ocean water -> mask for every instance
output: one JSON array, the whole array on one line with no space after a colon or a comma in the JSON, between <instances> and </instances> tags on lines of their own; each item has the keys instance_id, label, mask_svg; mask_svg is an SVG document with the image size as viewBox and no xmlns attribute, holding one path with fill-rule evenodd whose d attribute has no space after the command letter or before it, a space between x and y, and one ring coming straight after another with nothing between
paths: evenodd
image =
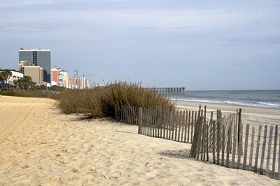
<instances>
[{"instance_id":1,"label":"ocean water","mask_svg":"<svg viewBox=\"0 0 280 186\"><path fill-rule=\"evenodd\" d=\"M170 95L170 99L175 100L188 101L208 103L223 104L242 106L247 106L263 108L269 108L280 109L280 90L210 90L208 91L205 90L201 91L185 91L185 93L181 95Z\"/></svg>"}]
</instances>

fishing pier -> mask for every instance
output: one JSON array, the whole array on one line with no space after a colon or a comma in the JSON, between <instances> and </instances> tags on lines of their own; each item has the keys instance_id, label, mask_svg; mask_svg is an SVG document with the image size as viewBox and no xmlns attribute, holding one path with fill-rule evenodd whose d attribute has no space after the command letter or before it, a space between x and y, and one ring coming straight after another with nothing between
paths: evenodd
<instances>
[{"instance_id":1,"label":"fishing pier","mask_svg":"<svg viewBox=\"0 0 280 186\"><path fill-rule=\"evenodd\" d=\"M172 95L177 94L184 94L185 87L164 87L162 88L148 88L146 89L152 90L158 93L159 94L167 94L171 95L174 94Z\"/></svg>"}]
</instances>

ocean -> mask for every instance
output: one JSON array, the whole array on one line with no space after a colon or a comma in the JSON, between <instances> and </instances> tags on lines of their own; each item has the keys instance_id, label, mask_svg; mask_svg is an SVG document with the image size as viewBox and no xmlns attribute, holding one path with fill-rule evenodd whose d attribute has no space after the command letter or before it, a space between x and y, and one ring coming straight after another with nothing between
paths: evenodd
<instances>
[{"instance_id":1,"label":"ocean","mask_svg":"<svg viewBox=\"0 0 280 186\"><path fill-rule=\"evenodd\" d=\"M280 90L207 90L209 91L204 90L202 91L185 91L185 93L180 95L172 95L169 97L173 100L187 101L207 103L222 104L234 105L241 106L246 106L262 108L267 108L280 109Z\"/></svg>"}]
</instances>

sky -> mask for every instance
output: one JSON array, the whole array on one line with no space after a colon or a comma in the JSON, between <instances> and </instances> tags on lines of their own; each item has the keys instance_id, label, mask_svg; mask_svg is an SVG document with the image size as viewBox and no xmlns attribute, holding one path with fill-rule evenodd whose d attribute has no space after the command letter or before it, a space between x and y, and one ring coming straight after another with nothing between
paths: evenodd
<instances>
[{"instance_id":1,"label":"sky","mask_svg":"<svg viewBox=\"0 0 280 186\"><path fill-rule=\"evenodd\" d=\"M72 76L78 71L79 76L85 76L91 80L92 84L104 84L119 81L125 81L131 83L139 83L144 87L186 87L186 90L241 90L280 89L280 0L274 0L171 0L50 0L0 0L0 68L18 69L18 48L30 48L37 47L51 50L51 66L55 65L67 71Z\"/></svg>"}]
</instances>

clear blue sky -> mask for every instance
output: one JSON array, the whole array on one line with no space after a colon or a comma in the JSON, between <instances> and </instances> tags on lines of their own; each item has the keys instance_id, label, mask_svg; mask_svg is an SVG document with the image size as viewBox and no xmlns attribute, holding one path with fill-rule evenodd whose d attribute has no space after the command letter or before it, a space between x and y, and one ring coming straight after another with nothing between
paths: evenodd
<instances>
[{"instance_id":1,"label":"clear blue sky","mask_svg":"<svg viewBox=\"0 0 280 186\"><path fill-rule=\"evenodd\" d=\"M0 68L12 68L17 69L19 47L30 48L35 46L39 48L47 48L51 50L52 64L67 70L72 76L77 69L80 75L95 75L87 77L93 82L100 83L118 80L132 82L141 82L143 86L153 87L172 86L184 86L188 89L196 90L207 89L280 89L280 0L238 0L234 1L218 0L195 0L58 0L12 0L8 1L0 0Z\"/></svg>"}]
</instances>

